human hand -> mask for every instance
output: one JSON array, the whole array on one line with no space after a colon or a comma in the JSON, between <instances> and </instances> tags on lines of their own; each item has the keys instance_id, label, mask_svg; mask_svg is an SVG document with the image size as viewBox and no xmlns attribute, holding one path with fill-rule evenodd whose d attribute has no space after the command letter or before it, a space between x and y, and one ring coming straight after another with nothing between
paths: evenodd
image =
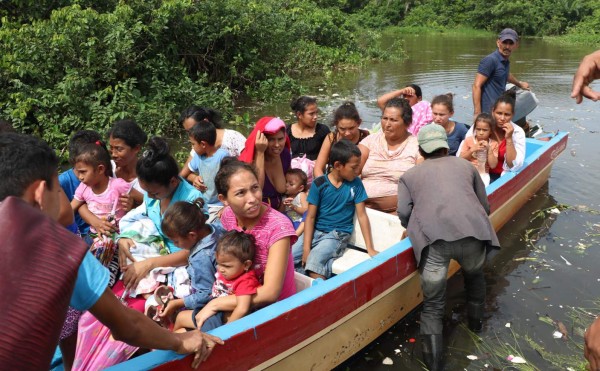
<instances>
[{"instance_id":1,"label":"human hand","mask_svg":"<svg viewBox=\"0 0 600 371\"><path fill-rule=\"evenodd\" d=\"M217 311L211 307L210 303L209 303L200 310L195 316L197 329L199 330L201 329L203 324L206 320L214 315L216 315L218 311Z\"/></svg>"},{"instance_id":2,"label":"human hand","mask_svg":"<svg viewBox=\"0 0 600 371\"><path fill-rule=\"evenodd\" d=\"M488 141L482 140L478 142L478 145L479 149L483 149L487 150L488 148Z\"/></svg>"},{"instance_id":3,"label":"human hand","mask_svg":"<svg viewBox=\"0 0 600 371\"><path fill-rule=\"evenodd\" d=\"M168 302L166 306L162 308L160 312L159 313L159 317L163 318L172 319L172 318L176 311L184 305L183 303L183 299L174 299L172 300L168 300Z\"/></svg>"},{"instance_id":4,"label":"human hand","mask_svg":"<svg viewBox=\"0 0 600 371\"><path fill-rule=\"evenodd\" d=\"M284 198L282 202L283 202L284 205L290 207L292 204L294 198L290 197L285 197L287 198Z\"/></svg>"},{"instance_id":5,"label":"human hand","mask_svg":"<svg viewBox=\"0 0 600 371\"><path fill-rule=\"evenodd\" d=\"M590 326L585 333L584 338L585 345L584 346L584 357L588 360L589 364L589 369L595 371L600 370L600 318L597 318Z\"/></svg>"},{"instance_id":6,"label":"human hand","mask_svg":"<svg viewBox=\"0 0 600 371\"><path fill-rule=\"evenodd\" d=\"M200 363L206 360L211 353L216 344L223 345L224 343L220 338L198 331L188 331L186 332L173 334L181 339L181 345L176 351L177 353L182 354L195 353L191 367L195 369L199 366Z\"/></svg>"},{"instance_id":7,"label":"human hand","mask_svg":"<svg viewBox=\"0 0 600 371\"><path fill-rule=\"evenodd\" d=\"M149 273L152 268L151 262L148 260L143 260L145 261L136 262L121 268L123 275L123 282L126 289L131 290L135 290L142 279Z\"/></svg>"},{"instance_id":8,"label":"human hand","mask_svg":"<svg viewBox=\"0 0 600 371\"><path fill-rule=\"evenodd\" d=\"M133 240L128 238L122 238L118 240L118 244L119 264L122 270L129 264L127 260L128 258L132 262L136 262L135 258L131 255L130 248L136 245Z\"/></svg>"},{"instance_id":9,"label":"human hand","mask_svg":"<svg viewBox=\"0 0 600 371\"><path fill-rule=\"evenodd\" d=\"M202 177L198 175L195 179L194 178L193 185L194 187L202 192L204 192L208 189L206 185L205 185Z\"/></svg>"},{"instance_id":10,"label":"human hand","mask_svg":"<svg viewBox=\"0 0 600 371\"><path fill-rule=\"evenodd\" d=\"M372 257L373 257L379 253L378 251L374 250L371 250L367 251L369 256Z\"/></svg>"},{"instance_id":11,"label":"human hand","mask_svg":"<svg viewBox=\"0 0 600 371\"><path fill-rule=\"evenodd\" d=\"M514 129L511 123L509 122L507 122L503 124L498 124L499 127L503 130L505 134L505 138L508 139L512 138L512 137L514 130Z\"/></svg>"},{"instance_id":12,"label":"human hand","mask_svg":"<svg viewBox=\"0 0 600 371\"><path fill-rule=\"evenodd\" d=\"M119 202L124 210L126 212L130 211L133 207L134 205L134 201L130 194L126 193L128 194L123 194L119 196Z\"/></svg>"},{"instance_id":13,"label":"human hand","mask_svg":"<svg viewBox=\"0 0 600 371\"><path fill-rule=\"evenodd\" d=\"M528 82L523 81L519 81L520 85L520 88L524 90L530 90L530 86Z\"/></svg>"},{"instance_id":14,"label":"human hand","mask_svg":"<svg viewBox=\"0 0 600 371\"><path fill-rule=\"evenodd\" d=\"M400 94L403 95L409 96L416 95L416 93L415 89L409 86L400 90Z\"/></svg>"},{"instance_id":15,"label":"human hand","mask_svg":"<svg viewBox=\"0 0 600 371\"><path fill-rule=\"evenodd\" d=\"M600 92L595 91L590 88L589 84L600 77L600 50L588 55L583 58L578 69L574 75L572 87L571 97L575 99L577 104L581 103L584 97L594 101L600 100Z\"/></svg>"},{"instance_id":16,"label":"human hand","mask_svg":"<svg viewBox=\"0 0 600 371\"><path fill-rule=\"evenodd\" d=\"M305 267L308 257L310 253L310 249L303 248L305 249L303 249L302 262L301 260L302 267Z\"/></svg>"},{"instance_id":17,"label":"human hand","mask_svg":"<svg viewBox=\"0 0 600 371\"><path fill-rule=\"evenodd\" d=\"M268 146L268 140L264 133L260 132L256 135L255 146L256 151L261 152L265 152Z\"/></svg>"},{"instance_id":18,"label":"human hand","mask_svg":"<svg viewBox=\"0 0 600 371\"><path fill-rule=\"evenodd\" d=\"M97 231L98 235L102 235L111 236L116 231L115 226L114 224L103 217L104 218L94 218L97 219L93 222L92 227Z\"/></svg>"}]
</instances>

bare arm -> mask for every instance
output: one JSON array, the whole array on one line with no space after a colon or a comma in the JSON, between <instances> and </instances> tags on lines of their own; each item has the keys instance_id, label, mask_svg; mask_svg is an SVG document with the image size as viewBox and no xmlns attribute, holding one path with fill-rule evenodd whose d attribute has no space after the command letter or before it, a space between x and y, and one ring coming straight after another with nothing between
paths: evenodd
<instances>
[{"instance_id":1,"label":"bare arm","mask_svg":"<svg viewBox=\"0 0 600 371\"><path fill-rule=\"evenodd\" d=\"M314 227L316 218L317 210L317 205L309 204L308 212L304 223L305 227L304 228L303 253L302 258L302 266L305 266L307 259L311 249L312 241L314 234Z\"/></svg>"},{"instance_id":2,"label":"bare arm","mask_svg":"<svg viewBox=\"0 0 600 371\"><path fill-rule=\"evenodd\" d=\"M185 163L180 172L180 177L181 175L184 179L186 177L183 174L183 173L185 169L189 169L189 164L191 161L193 157L192 155L189 155Z\"/></svg>"},{"instance_id":3,"label":"bare arm","mask_svg":"<svg viewBox=\"0 0 600 371\"><path fill-rule=\"evenodd\" d=\"M254 161L254 165L257 171L259 184L262 189L264 187L265 175L265 152L267 148L268 144L268 140L264 134L259 132L256 136L255 145Z\"/></svg>"},{"instance_id":4,"label":"bare arm","mask_svg":"<svg viewBox=\"0 0 600 371\"><path fill-rule=\"evenodd\" d=\"M335 133L329 133L323 142L313 170L313 177L315 178L324 175L326 166L328 162L329 155L331 148L331 142L333 141Z\"/></svg>"},{"instance_id":5,"label":"bare arm","mask_svg":"<svg viewBox=\"0 0 600 371\"><path fill-rule=\"evenodd\" d=\"M472 95L474 111L474 116L475 116L482 112L481 102L482 88L485 82L487 81L488 77L480 73L477 73L475 79L474 83L472 87Z\"/></svg>"},{"instance_id":6,"label":"bare arm","mask_svg":"<svg viewBox=\"0 0 600 371\"><path fill-rule=\"evenodd\" d=\"M379 108L383 111L386 104L390 99L398 97L405 94L415 95L416 94L415 90L411 87L406 87L402 89L389 92L381 96L377 99L377 104Z\"/></svg>"},{"instance_id":7,"label":"bare arm","mask_svg":"<svg viewBox=\"0 0 600 371\"><path fill-rule=\"evenodd\" d=\"M115 225L108 221L103 219L99 218L90 211L89 210L86 203L82 201L82 204L76 209L83 220L95 229L98 234L103 234L109 236L115 231ZM74 202L81 202L74 199L71 201L71 205L73 208Z\"/></svg>"},{"instance_id":8,"label":"bare arm","mask_svg":"<svg viewBox=\"0 0 600 371\"><path fill-rule=\"evenodd\" d=\"M510 73L509 72L508 82L513 84L518 87L525 90L529 90L530 88L528 83L524 81L520 81Z\"/></svg>"},{"instance_id":9,"label":"bare arm","mask_svg":"<svg viewBox=\"0 0 600 371\"><path fill-rule=\"evenodd\" d=\"M361 150L361 157L359 170L359 174L362 174L362 171L368 159L370 152L369 148L362 144L360 144L358 145L360 152Z\"/></svg>"},{"instance_id":10,"label":"bare arm","mask_svg":"<svg viewBox=\"0 0 600 371\"><path fill-rule=\"evenodd\" d=\"M237 304L235 308L232 312L228 319L228 323L244 317L250 310L252 302L252 295L243 295L239 296L235 295L236 300Z\"/></svg>"},{"instance_id":11,"label":"bare arm","mask_svg":"<svg viewBox=\"0 0 600 371\"><path fill-rule=\"evenodd\" d=\"M276 157L269 161L265 163L265 177L266 175L277 192L281 194L285 193L285 174L283 169L283 165L280 156L276 156Z\"/></svg>"},{"instance_id":12,"label":"bare arm","mask_svg":"<svg viewBox=\"0 0 600 371\"><path fill-rule=\"evenodd\" d=\"M596 101L600 100L600 92L595 91L590 88L589 84L596 79L600 78L600 50L588 55L583 58L578 69L574 75L572 88L571 97L576 99L576 103L580 104L584 96L592 101Z\"/></svg>"},{"instance_id":13,"label":"bare arm","mask_svg":"<svg viewBox=\"0 0 600 371\"><path fill-rule=\"evenodd\" d=\"M476 146L471 146L469 142L468 143L466 138L463 142L460 154L460 157L467 160L471 160L473 158L473 154L475 151Z\"/></svg>"},{"instance_id":14,"label":"bare arm","mask_svg":"<svg viewBox=\"0 0 600 371\"><path fill-rule=\"evenodd\" d=\"M72 206L71 206L67 197L61 187L58 191L59 193L60 207L59 216L57 221L62 225L66 227L70 225L74 222L74 212Z\"/></svg>"},{"instance_id":15,"label":"bare arm","mask_svg":"<svg viewBox=\"0 0 600 371\"><path fill-rule=\"evenodd\" d=\"M141 313L122 305L112 292L107 288L98 301L90 308L90 312L102 323L110 329L114 339L136 346L153 349L162 349L175 351L180 354L196 352L192 366L196 366L208 357L216 343L223 344L221 340L215 337L196 331L175 334L157 325L151 320Z\"/></svg>"},{"instance_id":16,"label":"bare arm","mask_svg":"<svg viewBox=\"0 0 600 371\"><path fill-rule=\"evenodd\" d=\"M366 212L366 208L364 202L356 204L356 209L357 217L366 246L368 254L372 257L378 253L374 248L373 244L371 228L370 223L368 216Z\"/></svg>"}]
</instances>

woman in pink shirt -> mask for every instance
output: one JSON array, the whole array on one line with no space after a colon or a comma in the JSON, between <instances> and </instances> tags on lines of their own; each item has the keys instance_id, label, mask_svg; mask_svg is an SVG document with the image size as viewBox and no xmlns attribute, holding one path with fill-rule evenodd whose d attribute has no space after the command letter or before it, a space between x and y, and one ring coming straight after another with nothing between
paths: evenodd
<instances>
[{"instance_id":1,"label":"woman in pink shirt","mask_svg":"<svg viewBox=\"0 0 600 371\"><path fill-rule=\"evenodd\" d=\"M220 199L225 206L221 216L221 222L225 229L243 231L254 236L257 246L253 267L262 285L252 297L252 306L256 308L265 306L293 295L295 291L293 259L291 253L291 246L297 239L292 223L289 218L277 211L267 204L262 202L262 192L255 169L250 164L235 160L223 163L215 179L215 183ZM232 311L236 305L235 295L212 299L205 307L215 313L221 311Z\"/></svg>"}]
</instances>

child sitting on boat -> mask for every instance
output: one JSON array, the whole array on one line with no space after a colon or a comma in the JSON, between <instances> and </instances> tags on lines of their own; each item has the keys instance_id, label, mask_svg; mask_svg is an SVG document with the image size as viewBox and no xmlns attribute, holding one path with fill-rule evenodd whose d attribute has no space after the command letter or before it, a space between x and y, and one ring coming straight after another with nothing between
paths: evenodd
<instances>
[{"instance_id":1,"label":"child sitting on boat","mask_svg":"<svg viewBox=\"0 0 600 371\"><path fill-rule=\"evenodd\" d=\"M192 315L193 325L198 328L205 329L207 322L216 317L220 321L219 317L223 315L223 322L230 322L243 317L251 310L252 298L260 284L253 268L253 263L256 247L254 236L241 231L232 230L224 234L218 244L215 255L217 263L217 270L212 290L212 298L235 295L237 303L233 311L214 314L211 310L195 309Z\"/></svg>"},{"instance_id":2,"label":"child sitting on boat","mask_svg":"<svg viewBox=\"0 0 600 371\"><path fill-rule=\"evenodd\" d=\"M365 208L366 192L362 182L357 176L361 155L359 148L349 140L342 139L332 146L329 158L330 172L313 180L307 199L309 204L304 233L292 248L296 268L301 271L302 267L313 278L329 278L332 274L332 265L334 260L342 255L353 230L353 219L356 212L369 256L376 255L373 245L369 220Z\"/></svg>"},{"instance_id":3,"label":"child sitting on boat","mask_svg":"<svg viewBox=\"0 0 600 371\"><path fill-rule=\"evenodd\" d=\"M222 159L230 155L226 149L215 147L217 135L215 125L208 121L195 124L189 131L189 139L193 149L194 155L188 165L181 172L181 176L191 182L194 187L201 191L208 205L209 216L208 221L210 224L217 216L218 212L222 209L223 205L219 200L214 181L216 175L219 170Z\"/></svg>"},{"instance_id":4,"label":"child sitting on boat","mask_svg":"<svg viewBox=\"0 0 600 371\"><path fill-rule=\"evenodd\" d=\"M303 170L295 168L289 168L285 175L286 181L286 190L285 197L282 204L286 215L291 219L295 230L297 233L302 220L304 212L306 212L308 208L307 198L308 178L307 174Z\"/></svg>"},{"instance_id":5,"label":"child sitting on boat","mask_svg":"<svg viewBox=\"0 0 600 371\"><path fill-rule=\"evenodd\" d=\"M167 322L176 315L179 310L184 307L190 309L179 312L176 318L174 330L187 327L192 328L192 310L201 308L212 299L211 294L214 281L214 274L216 273L215 250L218 240L225 231L219 226L207 224L203 210L204 200L200 198L193 202L179 201L170 206L165 213L161 225L162 232L175 243L177 247L190 251L187 269L192 285L192 291L190 295L163 303L163 307L159 308L159 317ZM221 323L206 322L204 332L219 326Z\"/></svg>"},{"instance_id":6,"label":"child sitting on boat","mask_svg":"<svg viewBox=\"0 0 600 371\"><path fill-rule=\"evenodd\" d=\"M498 161L498 142L495 138L495 123L493 117L487 113L481 113L475 119L473 127L474 136L470 136L466 137L461 147L460 157L469 160L477 169L483 181L486 186L490 184L489 169L497 167Z\"/></svg>"},{"instance_id":7,"label":"child sitting on boat","mask_svg":"<svg viewBox=\"0 0 600 371\"><path fill-rule=\"evenodd\" d=\"M74 212L79 212L84 221L90 225L90 234L87 242L92 252L111 272L109 285L114 284L118 271L118 264L110 264L112 260L118 258L115 253L116 247L112 240L114 228L118 231L119 222L128 210L120 203L120 197L131 192L137 193L139 191L131 190L131 185L123 179L112 177L112 168L109 154L105 146L100 140L95 143L83 145L74 160L74 172L81 182L75 191L71 205Z\"/></svg>"}]
</instances>

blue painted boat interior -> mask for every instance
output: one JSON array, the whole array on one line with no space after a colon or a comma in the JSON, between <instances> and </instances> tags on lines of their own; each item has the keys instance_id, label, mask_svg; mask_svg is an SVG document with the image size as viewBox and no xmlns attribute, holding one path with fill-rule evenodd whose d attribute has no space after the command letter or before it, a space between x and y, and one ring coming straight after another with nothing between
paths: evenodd
<instances>
[{"instance_id":1,"label":"blue painted boat interior","mask_svg":"<svg viewBox=\"0 0 600 371\"><path fill-rule=\"evenodd\" d=\"M354 280L388 260L394 259L401 253L413 247L407 238L381 252L374 257L357 265L345 272L326 280L319 280L310 288L302 291L288 298L270 305L241 319L208 332L226 341L236 334L250 329L254 329L259 325L267 322L274 318L284 314L291 309L308 303L315 299L325 295L346 283ZM135 370L148 370L167 362L184 357L170 351L154 351L145 355L109 368L109 370L120 370L124 371ZM526 142L526 157L523 168L535 161L550 147L562 140L569 133L561 132L554 135L550 141L543 141L528 138ZM486 188L488 195L495 191L509 180L518 174L509 172ZM256 339L265 334L260 334L255 331Z\"/></svg>"}]
</instances>

